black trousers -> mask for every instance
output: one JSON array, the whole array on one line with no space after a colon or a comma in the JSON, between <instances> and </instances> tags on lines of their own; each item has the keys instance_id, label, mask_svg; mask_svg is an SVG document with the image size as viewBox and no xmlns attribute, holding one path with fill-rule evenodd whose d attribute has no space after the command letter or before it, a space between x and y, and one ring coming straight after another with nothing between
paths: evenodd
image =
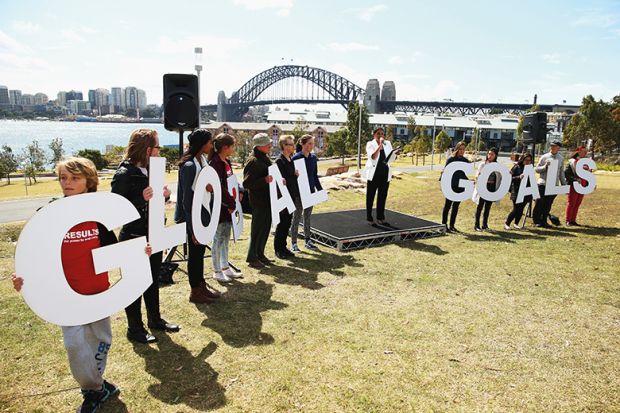
<instances>
[{"instance_id":1,"label":"black trousers","mask_svg":"<svg viewBox=\"0 0 620 413\"><path fill-rule=\"evenodd\" d=\"M188 248L188 262L187 260L188 277L191 288L198 288L204 281L204 257L206 246L201 244L195 245L191 236L188 236L187 244Z\"/></svg>"},{"instance_id":2,"label":"black trousers","mask_svg":"<svg viewBox=\"0 0 620 413\"><path fill-rule=\"evenodd\" d=\"M451 209L450 217L450 221L449 228L453 228L457 217L458 211L461 202L451 201L446 198L442 214L442 223L447 226L448 220L448 215Z\"/></svg>"},{"instance_id":3,"label":"black trousers","mask_svg":"<svg viewBox=\"0 0 620 413\"><path fill-rule=\"evenodd\" d=\"M257 259L265 257L264 252L269 235L271 223L271 211L269 206L263 207L252 207L252 215L250 239L249 247L246 261L249 262L256 261Z\"/></svg>"},{"instance_id":4,"label":"black trousers","mask_svg":"<svg viewBox=\"0 0 620 413\"><path fill-rule=\"evenodd\" d=\"M516 203L516 200L512 200L513 204L513 209L509 214L506 219L506 225L510 225L514 219L515 225L518 225L522 217L525 208L531 200L531 196L526 196L522 203Z\"/></svg>"},{"instance_id":5,"label":"black trousers","mask_svg":"<svg viewBox=\"0 0 620 413\"><path fill-rule=\"evenodd\" d=\"M160 311L158 279L163 256L163 252L159 252L151 255L149 259L151 272L153 282L146 290L141 297L138 298L125 309L129 329L134 330L138 330L144 328L141 311L141 301L143 297L145 304L148 319L155 321L161 319Z\"/></svg>"},{"instance_id":6,"label":"black trousers","mask_svg":"<svg viewBox=\"0 0 620 413\"><path fill-rule=\"evenodd\" d=\"M378 220L385 220L385 207L389 186L387 179L376 179L378 180L367 181L366 203L367 221L373 221L372 212L375 195L378 191L377 200L377 204L376 211Z\"/></svg>"},{"instance_id":7,"label":"black trousers","mask_svg":"<svg viewBox=\"0 0 620 413\"><path fill-rule=\"evenodd\" d=\"M491 208L493 201L488 201L481 198L478 203L476 210L475 219L475 226L479 228L480 226L480 217L484 209L483 220L483 227L488 227L488 220Z\"/></svg>"},{"instance_id":8,"label":"black trousers","mask_svg":"<svg viewBox=\"0 0 620 413\"><path fill-rule=\"evenodd\" d=\"M285 209L279 213L280 218L280 222L276 227L274 239L274 252L284 252L287 248L287 237L291 224L292 218L292 214L287 211L289 210Z\"/></svg>"},{"instance_id":9,"label":"black trousers","mask_svg":"<svg viewBox=\"0 0 620 413\"><path fill-rule=\"evenodd\" d=\"M551 210L554 201L557 195L544 195L545 185L538 185L541 196L540 198L536 200L532 215L534 224L543 225L549 225L547 220Z\"/></svg>"}]
</instances>

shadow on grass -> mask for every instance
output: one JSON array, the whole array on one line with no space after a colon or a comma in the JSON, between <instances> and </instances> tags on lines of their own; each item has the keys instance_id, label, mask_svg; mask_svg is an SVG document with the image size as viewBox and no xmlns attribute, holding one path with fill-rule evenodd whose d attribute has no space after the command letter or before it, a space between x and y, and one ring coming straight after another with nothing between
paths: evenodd
<instances>
[{"instance_id":1,"label":"shadow on grass","mask_svg":"<svg viewBox=\"0 0 620 413\"><path fill-rule=\"evenodd\" d=\"M280 284L291 285L297 285L305 288L317 290L325 286L318 282L318 274L322 272L327 272L332 275L341 277L345 276L345 267L362 267L353 256L346 254L336 254L329 251L327 247L321 246L319 251L313 252L304 251L297 253L295 257L289 260L278 260L277 264L261 269L260 273L274 277L274 281Z\"/></svg>"},{"instance_id":2,"label":"shadow on grass","mask_svg":"<svg viewBox=\"0 0 620 413\"><path fill-rule=\"evenodd\" d=\"M114 397L114 398L107 401L105 403L102 408L102 410L110 412L121 413L128 413L129 411L127 407L123 401L119 398L118 397ZM122 396L122 392L120 396L121 398Z\"/></svg>"},{"instance_id":3,"label":"shadow on grass","mask_svg":"<svg viewBox=\"0 0 620 413\"><path fill-rule=\"evenodd\" d=\"M583 225L578 227L563 228L563 231L578 234L582 234L600 236L620 236L620 228L616 227L605 227L587 226Z\"/></svg>"},{"instance_id":4,"label":"shadow on grass","mask_svg":"<svg viewBox=\"0 0 620 413\"><path fill-rule=\"evenodd\" d=\"M445 255L449 253L449 252L435 245L419 242L422 240L406 240L408 241L395 243L399 247L417 251L424 252L428 252L437 255Z\"/></svg>"},{"instance_id":5,"label":"shadow on grass","mask_svg":"<svg viewBox=\"0 0 620 413\"><path fill-rule=\"evenodd\" d=\"M251 345L265 345L274 343L274 338L270 334L262 332L262 319L261 312L269 310L279 310L287 307L287 304L272 300L273 284L268 284L260 279L257 283L235 282L228 284L228 291L217 302L208 305L202 304L196 307L208 317L201 324L205 327L211 329L220 335L225 343L233 347L239 348Z\"/></svg>"},{"instance_id":6,"label":"shadow on grass","mask_svg":"<svg viewBox=\"0 0 620 413\"><path fill-rule=\"evenodd\" d=\"M522 240L541 240L545 238L543 235L550 235L552 234L547 234L543 231L533 231L530 229L526 230L518 230L520 231L512 230L508 231L504 230L492 231L486 231L482 233L469 233L463 232L462 234L468 241L491 241L496 242L500 241L512 243Z\"/></svg>"},{"instance_id":7,"label":"shadow on grass","mask_svg":"<svg viewBox=\"0 0 620 413\"><path fill-rule=\"evenodd\" d=\"M207 411L221 407L226 404L225 389L218 381L218 373L206 362L206 358L213 354L218 346L212 341L195 357L185 348L177 344L165 334L158 334L158 341L157 348L148 345L132 343L136 354L145 359L145 371L161 382L149 386L148 391L154 397L169 405L175 405L184 404L192 409Z\"/></svg>"}]
</instances>

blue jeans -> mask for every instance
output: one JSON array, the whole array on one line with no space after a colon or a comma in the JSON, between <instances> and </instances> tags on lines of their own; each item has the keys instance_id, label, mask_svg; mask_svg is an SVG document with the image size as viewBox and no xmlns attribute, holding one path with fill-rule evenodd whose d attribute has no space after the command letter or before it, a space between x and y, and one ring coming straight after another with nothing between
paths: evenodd
<instances>
[{"instance_id":1,"label":"blue jeans","mask_svg":"<svg viewBox=\"0 0 620 413\"><path fill-rule=\"evenodd\" d=\"M212 259L214 271L218 272L222 271L222 268L229 268L228 259L228 250L232 227L232 223L227 221L218 224L212 245Z\"/></svg>"}]
</instances>

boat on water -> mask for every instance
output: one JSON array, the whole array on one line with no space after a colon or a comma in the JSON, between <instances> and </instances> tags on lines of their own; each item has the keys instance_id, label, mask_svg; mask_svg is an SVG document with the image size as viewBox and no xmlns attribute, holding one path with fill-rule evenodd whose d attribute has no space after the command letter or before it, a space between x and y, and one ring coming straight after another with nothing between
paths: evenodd
<instances>
[{"instance_id":1,"label":"boat on water","mask_svg":"<svg viewBox=\"0 0 620 413\"><path fill-rule=\"evenodd\" d=\"M94 117L86 116L77 116L75 119L76 122L95 122L98 120Z\"/></svg>"}]
</instances>

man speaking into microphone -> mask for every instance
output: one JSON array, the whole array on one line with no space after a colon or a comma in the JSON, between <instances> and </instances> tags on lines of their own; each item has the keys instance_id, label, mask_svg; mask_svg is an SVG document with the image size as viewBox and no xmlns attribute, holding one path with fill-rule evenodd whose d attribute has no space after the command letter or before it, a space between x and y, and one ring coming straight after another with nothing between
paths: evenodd
<instances>
[{"instance_id":1,"label":"man speaking into microphone","mask_svg":"<svg viewBox=\"0 0 620 413\"><path fill-rule=\"evenodd\" d=\"M367 220L372 225L390 225L385 220L385 205L390 181L392 176L391 171L390 164L399 149L393 150L390 142L384 139L385 133L383 127L378 127L373 130L373 139L366 144L367 160L363 175L367 181L366 204ZM376 213L377 222L373 218L372 212L375 195L378 191Z\"/></svg>"}]
</instances>

